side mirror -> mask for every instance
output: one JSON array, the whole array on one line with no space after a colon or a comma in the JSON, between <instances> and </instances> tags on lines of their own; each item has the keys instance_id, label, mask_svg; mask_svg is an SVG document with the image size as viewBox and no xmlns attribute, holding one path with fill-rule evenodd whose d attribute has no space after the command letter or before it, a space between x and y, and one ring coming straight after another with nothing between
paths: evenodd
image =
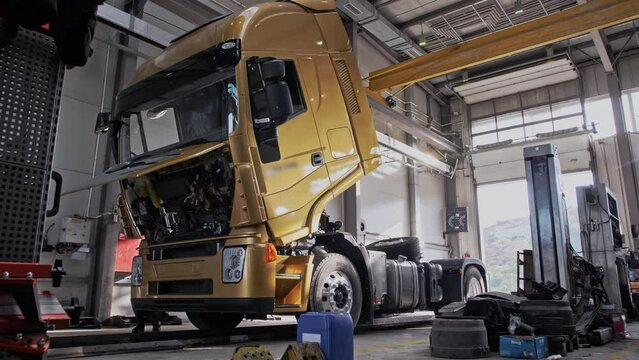
<instances>
[{"instance_id":1,"label":"side mirror","mask_svg":"<svg viewBox=\"0 0 639 360\"><path fill-rule=\"evenodd\" d=\"M111 112L100 112L97 116L94 132L98 135L107 133L110 129L114 123L113 116Z\"/></svg>"},{"instance_id":2,"label":"side mirror","mask_svg":"<svg viewBox=\"0 0 639 360\"><path fill-rule=\"evenodd\" d=\"M291 94L288 85L284 80L286 73L284 60L275 59L263 62L261 65L262 78L265 84L264 91L266 98L269 116L271 120L276 126L287 120L294 112L293 104Z\"/></svg>"}]
</instances>

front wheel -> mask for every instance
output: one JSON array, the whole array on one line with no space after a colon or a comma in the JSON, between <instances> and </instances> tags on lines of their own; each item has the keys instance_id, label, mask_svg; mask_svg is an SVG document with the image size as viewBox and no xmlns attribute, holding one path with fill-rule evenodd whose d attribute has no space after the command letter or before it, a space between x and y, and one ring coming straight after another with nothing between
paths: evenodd
<instances>
[{"instance_id":1,"label":"front wheel","mask_svg":"<svg viewBox=\"0 0 639 360\"><path fill-rule=\"evenodd\" d=\"M464 301L474 297L485 292L483 277L481 273L478 268L474 267L470 267L465 270L464 275L463 284L464 282Z\"/></svg>"},{"instance_id":2,"label":"front wheel","mask_svg":"<svg viewBox=\"0 0 639 360\"><path fill-rule=\"evenodd\" d=\"M244 319L244 314L208 313L210 312L186 312L187 316L193 325L200 330L230 329L234 328Z\"/></svg>"},{"instance_id":3,"label":"front wheel","mask_svg":"<svg viewBox=\"0 0 639 360\"><path fill-rule=\"evenodd\" d=\"M349 260L345 257L339 254L332 253L323 258L315 267L311 281L309 306L311 311L318 312L326 312L349 313L354 326L358 323L362 306L362 292L360 280L357 271Z\"/></svg>"}]
</instances>

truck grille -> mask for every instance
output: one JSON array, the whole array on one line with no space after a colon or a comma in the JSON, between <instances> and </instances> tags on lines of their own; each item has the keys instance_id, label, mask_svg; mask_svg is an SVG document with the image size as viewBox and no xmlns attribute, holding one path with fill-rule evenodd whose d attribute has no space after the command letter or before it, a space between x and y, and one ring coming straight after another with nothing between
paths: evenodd
<instances>
[{"instance_id":1,"label":"truck grille","mask_svg":"<svg viewBox=\"0 0 639 360\"><path fill-rule=\"evenodd\" d=\"M181 246L168 247L157 249L152 249L147 256L147 261L154 261L197 257L208 256L213 256L217 254L219 250L223 247L225 241L215 241L211 242L194 244L189 244Z\"/></svg>"},{"instance_id":2,"label":"truck grille","mask_svg":"<svg viewBox=\"0 0 639 360\"><path fill-rule=\"evenodd\" d=\"M190 280L168 281L157 281L149 282L148 287L148 291L149 295L205 295L213 293L213 283L211 279L203 279L199 280Z\"/></svg>"}]
</instances>

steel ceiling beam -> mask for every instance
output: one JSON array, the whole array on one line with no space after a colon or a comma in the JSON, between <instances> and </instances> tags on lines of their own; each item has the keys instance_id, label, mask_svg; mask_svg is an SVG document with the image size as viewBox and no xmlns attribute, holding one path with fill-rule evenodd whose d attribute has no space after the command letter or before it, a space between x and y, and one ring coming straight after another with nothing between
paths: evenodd
<instances>
[{"instance_id":1,"label":"steel ceiling beam","mask_svg":"<svg viewBox=\"0 0 639 360\"><path fill-rule=\"evenodd\" d=\"M592 0L587 3L547 16L453 46L372 72L369 76L369 87L373 92L410 84L450 73L564 40L587 34L593 31L616 25L639 18L639 0Z\"/></svg>"},{"instance_id":2,"label":"steel ceiling beam","mask_svg":"<svg viewBox=\"0 0 639 360\"><path fill-rule=\"evenodd\" d=\"M590 34L605 71L609 73L614 72L613 60L611 52L609 48L607 39L605 33L601 30L593 30ZM585 4L588 0L577 0L578 4Z\"/></svg>"}]
</instances>

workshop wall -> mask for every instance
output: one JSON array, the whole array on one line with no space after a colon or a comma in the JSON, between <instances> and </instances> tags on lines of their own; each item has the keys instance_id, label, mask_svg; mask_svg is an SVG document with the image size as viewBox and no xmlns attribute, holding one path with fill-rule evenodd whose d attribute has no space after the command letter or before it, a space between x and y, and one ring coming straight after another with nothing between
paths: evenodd
<instances>
[{"instance_id":1,"label":"workshop wall","mask_svg":"<svg viewBox=\"0 0 639 360\"><path fill-rule=\"evenodd\" d=\"M113 74L115 67L115 51L108 51L106 43L94 41L92 45L94 52L85 67L69 69L65 71L53 162L53 170L59 172L63 178L62 192L90 179L92 175L96 145L98 146L97 158L95 158L96 174L102 173L105 154L105 138L97 144L94 129L96 115L102 110L110 112L113 92ZM93 189L90 202L89 191L83 191L61 197L59 214L45 221L46 236L44 244L54 247L52 251L42 252L41 261L45 263L53 263L55 259L62 259L67 274L63 279L61 288L50 288L50 281L40 281L41 289L50 289L62 300L78 297L81 304L89 309L91 300L91 285L94 281L97 224L97 220L83 220L92 231L87 234L88 242L84 247L58 245L63 228L61 226L64 218L75 216L95 216L99 214L102 197L100 189ZM96 36L109 38L110 30L99 23L96 29ZM49 196L49 209L53 200L53 192Z\"/></svg>"}]
</instances>

